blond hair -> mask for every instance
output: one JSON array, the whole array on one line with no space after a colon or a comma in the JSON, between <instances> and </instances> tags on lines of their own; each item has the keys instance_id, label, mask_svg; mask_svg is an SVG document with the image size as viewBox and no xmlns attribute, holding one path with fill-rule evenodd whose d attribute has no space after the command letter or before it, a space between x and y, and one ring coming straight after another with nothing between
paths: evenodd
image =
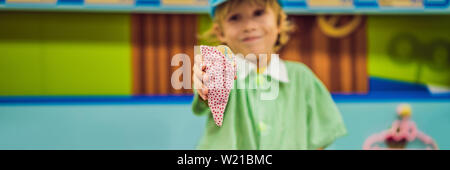
<instances>
[{"instance_id":1,"label":"blond hair","mask_svg":"<svg viewBox=\"0 0 450 170\"><path fill-rule=\"evenodd\" d=\"M228 0L228 1L220 5L216 8L213 20L213 24L211 28L198 37L202 40L208 42L212 44L218 44L223 43L219 41L217 35L219 33L216 27L223 28L221 24L225 19L226 15L233 9L244 2L250 3L252 5L264 6L266 8L271 8L274 12L276 16L278 27L279 25L280 31L277 40L273 48L273 51L276 52L278 51L288 42L290 34L294 31L295 28L292 23L288 21L286 13L282 9L277 0Z\"/></svg>"}]
</instances>

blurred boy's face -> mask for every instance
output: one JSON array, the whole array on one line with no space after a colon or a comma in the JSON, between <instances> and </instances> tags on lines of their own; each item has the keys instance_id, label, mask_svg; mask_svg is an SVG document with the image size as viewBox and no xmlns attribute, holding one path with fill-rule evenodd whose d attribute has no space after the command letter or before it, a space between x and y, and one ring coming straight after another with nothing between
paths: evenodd
<instances>
[{"instance_id":1,"label":"blurred boy's face","mask_svg":"<svg viewBox=\"0 0 450 170\"><path fill-rule=\"evenodd\" d=\"M271 8L266 8L263 6L252 5L244 2L236 8L232 9L225 17L224 21L222 23L222 28L221 32L224 34L219 35L219 39L227 44L232 49L234 53L241 53L245 56L252 53L259 57L258 54L269 54L273 52L273 48L276 42L279 30L274 12Z\"/></svg>"}]
</instances>

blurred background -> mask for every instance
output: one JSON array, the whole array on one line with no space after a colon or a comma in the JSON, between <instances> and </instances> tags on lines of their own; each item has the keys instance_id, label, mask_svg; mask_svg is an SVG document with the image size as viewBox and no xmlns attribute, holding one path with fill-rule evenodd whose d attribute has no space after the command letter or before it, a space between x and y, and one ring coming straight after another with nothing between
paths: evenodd
<instances>
[{"instance_id":1,"label":"blurred background","mask_svg":"<svg viewBox=\"0 0 450 170\"><path fill-rule=\"evenodd\" d=\"M194 149L204 130L206 118L194 116L191 111L192 89L173 89L170 81L172 74L179 66L174 67L169 63L175 54L184 53L193 58L193 45L216 45L208 40L197 39L197 35L207 30L211 25L207 0L0 0L0 149ZM412 111L411 119L416 122L418 128L436 141L440 149L450 149L450 39L450 15L449 0L281 0L283 7L297 28L290 41L280 52L280 57L286 60L299 61L309 66L331 92L341 112L348 130L348 135L339 139L327 149L361 149L365 140L371 135L387 129L397 117L396 108L401 103L410 104ZM412 143L416 149L420 144Z\"/></svg>"}]
</instances>

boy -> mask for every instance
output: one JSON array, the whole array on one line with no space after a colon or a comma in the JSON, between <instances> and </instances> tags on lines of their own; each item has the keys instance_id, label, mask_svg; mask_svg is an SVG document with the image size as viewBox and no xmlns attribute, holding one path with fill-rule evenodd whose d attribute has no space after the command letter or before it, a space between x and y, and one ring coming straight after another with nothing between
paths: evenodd
<instances>
[{"instance_id":1,"label":"boy","mask_svg":"<svg viewBox=\"0 0 450 170\"><path fill-rule=\"evenodd\" d=\"M194 90L194 99L192 105L193 112L197 115L208 115L208 119L205 133L200 142L198 149L320 149L329 145L337 138L346 134L346 130L340 113L325 86L306 65L295 62L283 61L275 54L288 41L289 33L292 29L284 12L276 0L221 0L209 2L212 6L213 26L205 37L216 38L223 44L229 46L234 53L252 57L237 57L236 62L238 69L235 85L244 84L246 88L250 83L270 87L269 89L253 88L240 89L236 88L231 91L224 115L223 127L216 127L207 104L208 96L208 90L202 82L207 76L201 65L201 56L197 56L193 76L194 86L199 88ZM275 97L269 100L260 97L276 87ZM246 66L250 69L241 69Z\"/></svg>"}]
</instances>

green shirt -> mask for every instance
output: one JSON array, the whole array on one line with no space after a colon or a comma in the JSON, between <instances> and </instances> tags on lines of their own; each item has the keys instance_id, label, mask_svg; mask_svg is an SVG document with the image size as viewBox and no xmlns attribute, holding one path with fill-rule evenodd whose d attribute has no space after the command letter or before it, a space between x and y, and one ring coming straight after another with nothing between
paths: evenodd
<instances>
[{"instance_id":1,"label":"green shirt","mask_svg":"<svg viewBox=\"0 0 450 170\"><path fill-rule=\"evenodd\" d=\"M200 98L195 92L192 107L194 115L206 115L208 117L204 134L197 148L200 149L243 149L247 150L264 149L316 149L325 147L329 145L337 138L346 134L346 129L339 111L330 94L322 83L306 65L296 62L283 61L279 59L280 67L284 67L281 75L286 74L288 80L283 81L283 76L278 77L273 74L264 74L258 75L254 70L244 75L238 71L238 78L234 83L234 87L231 91L224 115L223 126L219 127L215 124L207 103ZM271 84L270 88L242 89L235 87L244 83L248 87L253 82L263 82L257 84ZM276 88L278 84L278 94L276 98L272 100L263 100L260 95ZM262 78L263 81L254 81ZM273 65L271 61L268 68Z\"/></svg>"}]
</instances>

